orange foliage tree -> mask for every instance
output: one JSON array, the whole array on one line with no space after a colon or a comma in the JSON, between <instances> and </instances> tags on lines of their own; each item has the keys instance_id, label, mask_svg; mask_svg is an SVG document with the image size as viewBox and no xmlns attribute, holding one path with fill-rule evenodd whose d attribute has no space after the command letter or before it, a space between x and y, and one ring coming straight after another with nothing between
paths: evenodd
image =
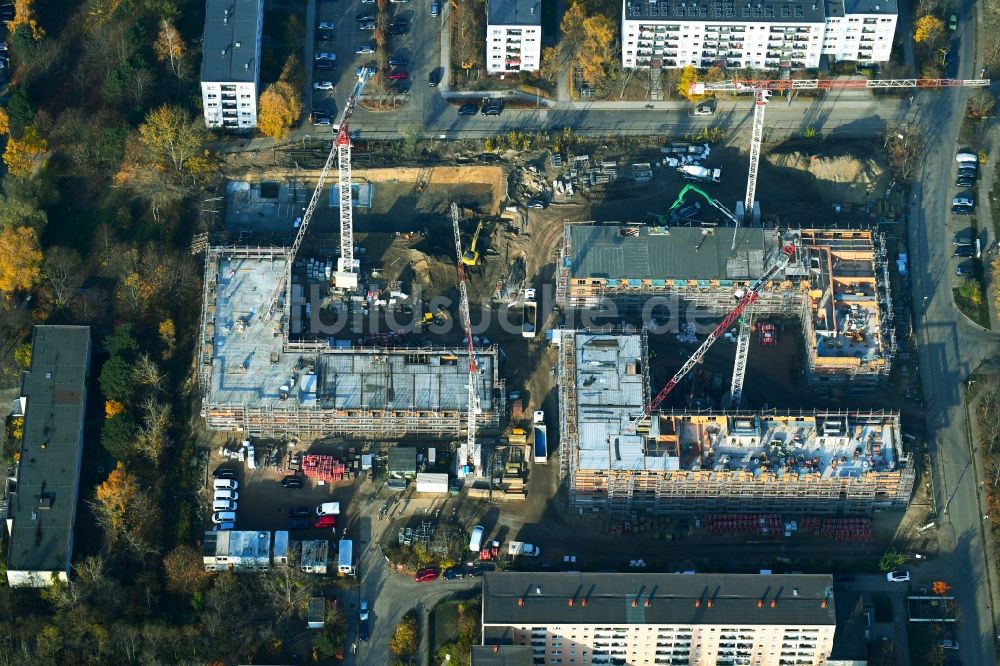
<instances>
[{"instance_id":1,"label":"orange foliage tree","mask_svg":"<svg viewBox=\"0 0 1000 666\"><path fill-rule=\"evenodd\" d=\"M37 284L41 276L42 253L40 249L37 233L32 227L18 226L0 229L0 259L0 292L10 293L21 290L29 290Z\"/></svg>"}]
</instances>

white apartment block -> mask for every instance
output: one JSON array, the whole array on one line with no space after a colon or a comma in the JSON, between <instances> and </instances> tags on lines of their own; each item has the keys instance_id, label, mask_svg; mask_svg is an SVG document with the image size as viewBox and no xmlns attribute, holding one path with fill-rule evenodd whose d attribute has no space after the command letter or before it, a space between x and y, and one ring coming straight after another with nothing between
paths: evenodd
<instances>
[{"instance_id":1,"label":"white apartment block","mask_svg":"<svg viewBox=\"0 0 1000 666\"><path fill-rule=\"evenodd\" d=\"M486 59L487 71L492 74L515 73L521 71L536 71L540 68L541 50L541 9L540 0L487 0Z\"/></svg>"},{"instance_id":2,"label":"white apartment block","mask_svg":"<svg viewBox=\"0 0 1000 666\"><path fill-rule=\"evenodd\" d=\"M720 67L766 69L801 69L819 67L822 54L834 59L878 62L889 60L898 9L895 0L754 0L750 2L735 0L623 0L622 47L623 66L634 68Z\"/></svg>"},{"instance_id":3,"label":"white apartment block","mask_svg":"<svg viewBox=\"0 0 1000 666\"><path fill-rule=\"evenodd\" d=\"M263 14L263 0L207 0L201 75L202 100L205 122L208 127L241 130L253 128L257 123L257 105Z\"/></svg>"},{"instance_id":4,"label":"white apartment block","mask_svg":"<svg viewBox=\"0 0 1000 666\"><path fill-rule=\"evenodd\" d=\"M723 666L823 665L831 654L836 625L832 580L830 575L683 574L522 573L487 573L484 578L482 616L484 645L531 646L533 663L567 666L600 666L622 664L681 664Z\"/></svg>"}]
</instances>

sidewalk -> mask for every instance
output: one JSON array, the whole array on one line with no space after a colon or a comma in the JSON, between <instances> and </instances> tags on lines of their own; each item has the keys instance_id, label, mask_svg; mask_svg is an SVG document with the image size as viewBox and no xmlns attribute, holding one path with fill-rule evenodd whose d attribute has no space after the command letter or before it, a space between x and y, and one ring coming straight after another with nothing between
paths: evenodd
<instances>
[{"instance_id":1,"label":"sidewalk","mask_svg":"<svg viewBox=\"0 0 1000 666\"><path fill-rule=\"evenodd\" d=\"M969 442L970 454L973 466L973 480L976 485L977 504L980 515L988 516L988 505L985 496L985 465L981 453L979 428L976 416L976 412L982 393L970 402L964 400L969 434ZM995 632L997 625L997 604L1000 600L1000 583L995 573L997 558L995 545L990 535L990 525L985 522L979 531L982 541L988 576L987 586L991 603L989 609L991 621Z\"/></svg>"}]
</instances>

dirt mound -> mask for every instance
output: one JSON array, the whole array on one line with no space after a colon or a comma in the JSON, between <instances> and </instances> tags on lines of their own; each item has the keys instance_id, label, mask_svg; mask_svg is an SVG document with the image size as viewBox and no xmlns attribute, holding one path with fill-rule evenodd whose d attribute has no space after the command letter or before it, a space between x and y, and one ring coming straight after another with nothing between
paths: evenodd
<instances>
[{"instance_id":1,"label":"dirt mound","mask_svg":"<svg viewBox=\"0 0 1000 666\"><path fill-rule=\"evenodd\" d=\"M787 152L773 152L766 156L767 161L774 166L787 168L805 172L811 175L822 199L830 203L848 203L857 204L873 202L889 183L882 182L887 178L887 171L884 164L871 154L861 156L844 151L838 153L824 152L814 154L803 150L792 150Z\"/></svg>"}]
</instances>

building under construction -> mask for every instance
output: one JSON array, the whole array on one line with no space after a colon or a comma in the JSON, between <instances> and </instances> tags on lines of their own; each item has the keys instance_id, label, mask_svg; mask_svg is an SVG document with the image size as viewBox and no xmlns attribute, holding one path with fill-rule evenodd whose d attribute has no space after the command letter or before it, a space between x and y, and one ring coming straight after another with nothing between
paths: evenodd
<instances>
[{"instance_id":1,"label":"building under construction","mask_svg":"<svg viewBox=\"0 0 1000 666\"><path fill-rule=\"evenodd\" d=\"M658 412L640 419L650 396L645 336L563 332L560 341L560 450L572 506L620 509L647 509L659 512L731 511L824 514L865 514L877 509L905 509L916 477L911 459L902 450L899 413L876 411L752 412Z\"/></svg>"},{"instance_id":2,"label":"building under construction","mask_svg":"<svg viewBox=\"0 0 1000 666\"><path fill-rule=\"evenodd\" d=\"M895 347L884 236L875 230L780 230L757 228L727 228L663 227L590 223L565 225L561 261L557 273L557 302L565 308L596 308L611 300L619 309L638 309L653 296L675 297L723 315L735 305L734 294L760 277L785 245L794 245L795 257L762 290L752 308L754 315L800 319L805 336L807 381L819 389L835 390L849 385L851 390L874 389L888 376Z\"/></svg>"},{"instance_id":3,"label":"building under construction","mask_svg":"<svg viewBox=\"0 0 1000 666\"><path fill-rule=\"evenodd\" d=\"M210 429L233 429L261 437L297 437L342 434L362 438L399 438L413 433L442 438L461 436L467 424L469 367L467 348L360 346L349 330L332 337L307 327L301 331L295 321L313 320L311 310L324 308L324 302L311 302L296 296L311 286L295 271L289 272L289 248L207 247L199 362L199 378L203 396L202 413ZM496 346L476 350L479 378L477 387L481 411L476 420L480 427L497 427L504 408L504 386L499 378ZM313 281L330 283L320 270ZM289 336L290 322L297 332Z\"/></svg>"}]
</instances>

